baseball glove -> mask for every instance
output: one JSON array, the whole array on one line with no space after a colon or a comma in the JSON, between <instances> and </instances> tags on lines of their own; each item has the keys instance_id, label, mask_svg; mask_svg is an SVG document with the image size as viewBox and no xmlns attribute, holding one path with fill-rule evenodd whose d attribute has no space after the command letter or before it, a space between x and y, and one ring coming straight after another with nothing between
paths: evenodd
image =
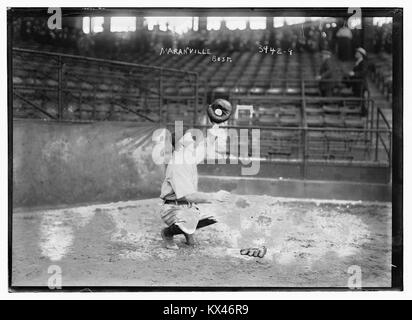
<instances>
[{"instance_id":1,"label":"baseball glove","mask_svg":"<svg viewBox=\"0 0 412 320\"><path fill-rule=\"evenodd\" d=\"M260 248L249 248L241 249L240 252L241 255L247 255L253 257L257 257L262 258L266 255L267 251L267 248L264 246Z\"/></svg>"},{"instance_id":2,"label":"baseball glove","mask_svg":"<svg viewBox=\"0 0 412 320\"><path fill-rule=\"evenodd\" d=\"M212 123L221 123L228 120L230 117L232 113L232 106L229 101L222 99L216 99L213 103L208 106L207 110L207 114L209 118Z\"/></svg>"}]
</instances>

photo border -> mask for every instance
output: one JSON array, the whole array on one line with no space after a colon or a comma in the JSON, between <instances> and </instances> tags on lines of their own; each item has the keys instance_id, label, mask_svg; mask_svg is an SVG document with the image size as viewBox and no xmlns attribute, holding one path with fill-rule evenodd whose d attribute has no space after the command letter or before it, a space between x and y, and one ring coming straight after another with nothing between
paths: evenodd
<instances>
[{"instance_id":1,"label":"photo border","mask_svg":"<svg viewBox=\"0 0 412 320\"><path fill-rule=\"evenodd\" d=\"M206 291L304 291L403 291L403 261L404 250L403 243L404 239L403 232L403 92L403 8L388 7L384 8L361 7L363 17L393 17L392 45L393 65L392 110L393 118L392 186L392 287L364 287L358 290L345 287L249 287L236 286L232 287L172 286L97 286L64 286L60 289L50 289L46 286L12 286L12 279L13 201L13 93L12 70L12 41L13 33L12 20L15 15L23 15L29 11L31 16L47 16L47 7L37 7L33 8L9 8L7 12L7 49L8 137L8 199L9 203L8 212L8 284L9 292L137 292ZM62 7L63 18L65 16L95 13L101 16L113 16L124 10L133 11L134 15L157 16L194 16L260 16L264 15L277 16L287 16L348 17L347 7L312 8L308 7L261 7L255 8L233 7L224 7L220 8L202 7L183 8L175 7L117 7L95 8L86 8Z\"/></svg>"}]
</instances>

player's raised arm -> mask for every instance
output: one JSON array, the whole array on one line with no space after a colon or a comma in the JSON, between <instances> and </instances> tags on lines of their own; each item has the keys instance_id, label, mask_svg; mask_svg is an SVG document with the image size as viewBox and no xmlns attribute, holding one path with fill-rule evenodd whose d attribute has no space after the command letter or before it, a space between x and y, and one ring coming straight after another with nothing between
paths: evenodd
<instances>
[{"instance_id":1,"label":"player's raised arm","mask_svg":"<svg viewBox=\"0 0 412 320\"><path fill-rule=\"evenodd\" d=\"M216 152L216 144L219 138L221 138L225 135L223 129L219 128L219 124L224 122L228 120L232 114L232 107L229 101L222 99L217 99L207 107L207 115L210 121L214 125L209 129L207 131L207 135L206 139L198 142L196 146L196 160L198 164L202 162L209 154L212 149L215 154Z\"/></svg>"}]
</instances>

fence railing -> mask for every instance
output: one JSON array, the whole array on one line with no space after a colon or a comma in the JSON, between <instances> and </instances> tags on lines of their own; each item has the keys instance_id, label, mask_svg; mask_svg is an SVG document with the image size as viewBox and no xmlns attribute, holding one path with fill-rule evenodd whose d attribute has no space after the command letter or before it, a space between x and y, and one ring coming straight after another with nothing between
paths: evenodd
<instances>
[{"instance_id":1,"label":"fence railing","mask_svg":"<svg viewBox=\"0 0 412 320\"><path fill-rule=\"evenodd\" d=\"M283 97L275 97L249 96L239 95L231 100L234 106L248 104L253 105L255 113L258 114L259 107L266 106L270 107L271 106L286 104L294 104L298 109L300 119L300 125L304 126L308 125L306 120L307 108L313 104L322 105L339 105L337 110L339 113L339 108L353 107L358 109L359 117L364 117L365 121L364 128L373 128L375 124L374 118L376 113L374 100L350 97L309 97L305 96ZM232 124L235 124L232 119ZM252 118L251 121L256 120Z\"/></svg>"},{"instance_id":2,"label":"fence railing","mask_svg":"<svg viewBox=\"0 0 412 320\"><path fill-rule=\"evenodd\" d=\"M226 155L227 159L247 157L261 161L273 162L286 161L295 163L300 166L302 179L306 177L306 169L309 163L315 162L332 163L351 165L376 165L385 167L390 174L391 168L391 151L376 157L380 145L375 143L371 137L376 136L391 138L392 133L390 129L382 128L369 128L365 129L349 128L328 128L292 127L280 127L240 125L226 125L220 127L226 130L228 139L222 151L221 145L218 149ZM202 130L203 134L207 134L208 125L197 125L193 127L189 124L183 124L186 130L193 128ZM174 131L175 123L169 123L167 126L169 130ZM258 137L253 136L258 130Z\"/></svg>"},{"instance_id":3,"label":"fence railing","mask_svg":"<svg viewBox=\"0 0 412 320\"><path fill-rule=\"evenodd\" d=\"M376 126L375 137L375 161L380 158L380 149L381 151L380 145L382 145L390 167L392 166L392 129L391 125L380 108L377 108ZM384 128L381 129L381 119L384 124ZM382 133L387 132L387 135Z\"/></svg>"},{"instance_id":4,"label":"fence railing","mask_svg":"<svg viewBox=\"0 0 412 320\"><path fill-rule=\"evenodd\" d=\"M198 73L170 68L164 68L110 60L56 53L45 52L27 49L13 48L13 98L19 101L14 109L14 117L34 117L54 120L85 121L108 120L142 120L154 122L163 122L165 99L179 100L183 105L190 100L190 107L197 111L199 102L202 98L198 91ZM180 92L167 92L167 85L177 85Z\"/></svg>"},{"instance_id":5,"label":"fence railing","mask_svg":"<svg viewBox=\"0 0 412 320\"><path fill-rule=\"evenodd\" d=\"M260 78L248 82L250 83L247 85L236 83L229 87L219 86L214 86L208 89L213 91L213 97L220 96L225 96L230 99L236 98L238 96L263 96L276 97L301 96L305 95L314 96L321 96L320 88L320 84L328 85L330 88L329 96L338 97L346 97L365 98L369 97L369 93L366 89L363 81L361 80L341 79L321 80L310 78L300 77L302 78ZM355 85L359 87L359 94L357 97L352 89ZM215 92L215 88L227 89L221 92ZM364 94L365 89L366 91L366 97Z\"/></svg>"}]
</instances>

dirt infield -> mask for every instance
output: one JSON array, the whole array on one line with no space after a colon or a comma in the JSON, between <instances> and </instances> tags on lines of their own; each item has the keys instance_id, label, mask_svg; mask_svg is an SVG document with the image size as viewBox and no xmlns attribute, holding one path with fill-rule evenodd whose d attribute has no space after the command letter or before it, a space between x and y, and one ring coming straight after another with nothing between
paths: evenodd
<instances>
[{"instance_id":1,"label":"dirt infield","mask_svg":"<svg viewBox=\"0 0 412 320\"><path fill-rule=\"evenodd\" d=\"M50 210L16 210L13 214L13 241L12 286L48 286L48 268L52 265L58 265L62 271L63 286L197 286L288 287L346 287L349 279L348 268L353 265L361 267L363 287L389 287L391 283L391 205L386 203L339 202L284 199L267 196L233 196L230 203L222 205L202 205L201 209L217 212L219 223L200 230L195 234L198 244L193 248L186 245L182 236L175 237L180 250L172 251L163 248L160 233L163 224L157 213L160 199L153 199ZM242 247L265 245L269 251L263 259L240 256L239 251Z\"/></svg>"}]
</instances>

